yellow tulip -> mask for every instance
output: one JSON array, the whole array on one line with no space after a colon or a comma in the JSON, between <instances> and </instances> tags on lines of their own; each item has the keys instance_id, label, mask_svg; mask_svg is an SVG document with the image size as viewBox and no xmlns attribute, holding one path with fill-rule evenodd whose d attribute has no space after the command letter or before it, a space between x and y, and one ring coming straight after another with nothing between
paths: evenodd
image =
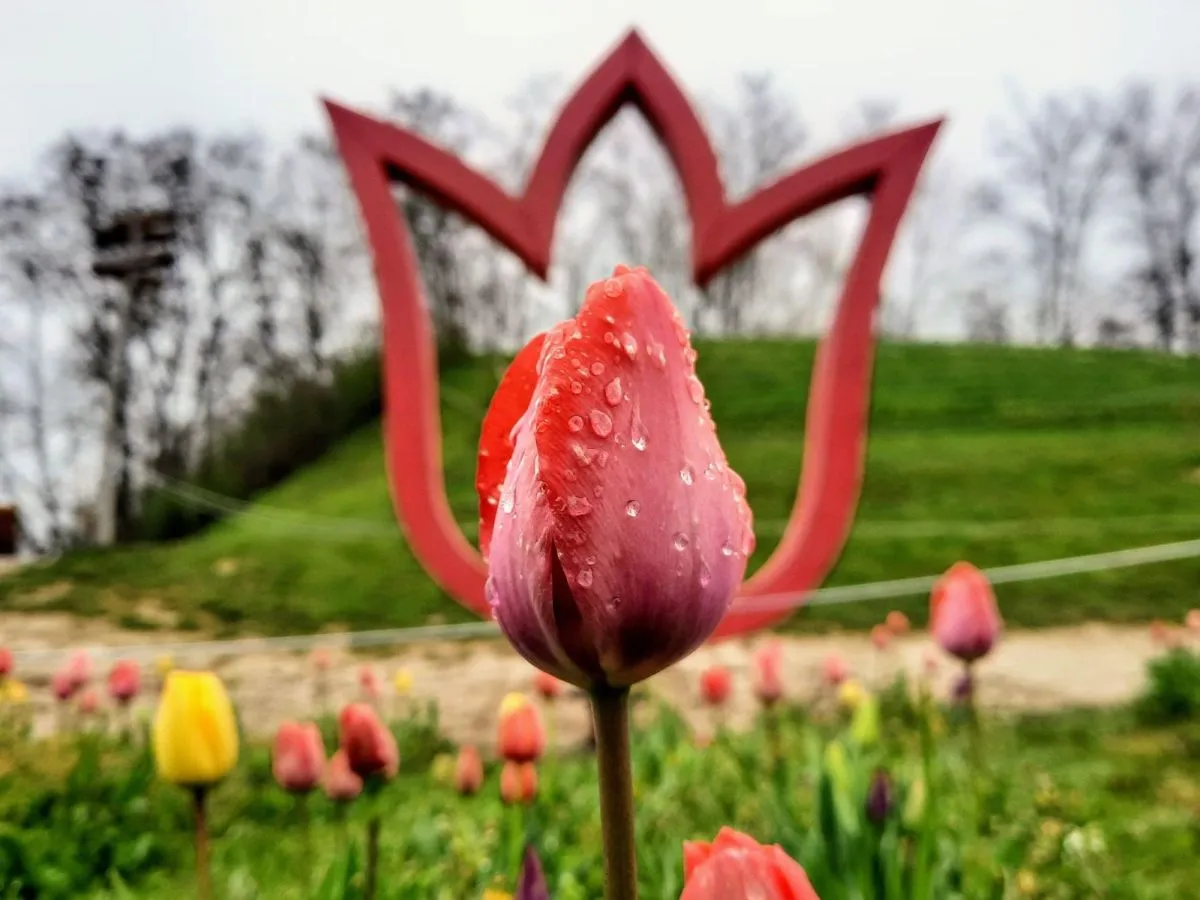
<instances>
[{"instance_id":1,"label":"yellow tulip","mask_svg":"<svg viewBox=\"0 0 1200 900\"><path fill-rule=\"evenodd\" d=\"M513 895L505 891L493 889L488 889L484 892L482 900L512 900Z\"/></svg>"},{"instance_id":2,"label":"yellow tulip","mask_svg":"<svg viewBox=\"0 0 1200 900\"><path fill-rule=\"evenodd\" d=\"M191 787L208 786L223 779L235 765L238 755L238 736L232 706L220 679L212 672L192 672L176 670L167 675L154 723L153 735L156 763L159 776L168 782Z\"/></svg>"},{"instance_id":3,"label":"yellow tulip","mask_svg":"<svg viewBox=\"0 0 1200 900\"><path fill-rule=\"evenodd\" d=\"M393 680L395 692L401 696L406 696L411 693L413 686L413 675L406 669L400 669L395 672Z\"/></svg>"},{"instance_id":4,"label":"yellow tulip","mask_svg":"<svg viewBox=\"0 0 1200 900\"><path fill-rule=\"evenodd\" d=\"M27 687L24 683L18 680L13 679L0 682L0 687L4 688L0 692L6 702L14 704L21 704L26 702L29 696Z\"/></svg>"},{"instance_id":5,"label":"yellow tulip","mask_svg":"<svg viewBox=\"0 0 1200 900\"><path fill-rule=\"evenodd\" d=\"M862 702L867 693L861 683L853 679L847 679L840 687L838 693L838 700L841 706L850 711L856 710Z\"/></svg>"}]
</instances>

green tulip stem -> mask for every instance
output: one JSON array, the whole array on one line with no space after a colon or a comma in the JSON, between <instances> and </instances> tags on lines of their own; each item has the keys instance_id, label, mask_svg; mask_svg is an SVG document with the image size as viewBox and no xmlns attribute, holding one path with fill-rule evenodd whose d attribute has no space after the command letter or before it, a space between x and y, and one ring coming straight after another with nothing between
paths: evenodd
<instances>
[{"instance_id":1,"label":"green tulip stem","mask_svg":"<svg viewBox=\"0 0 1200 900\"><path fill-rule=\"evenodd\" d=\"M637 900L637 879L631 753L629 688L601 686L592 690L591 697L596 742L605 866L606 900Z\"/></svg>"},{"instance_id":2,"label":"green tulip stem","mask_svg":"<svg viewBox=\"0 0 1200 900\"><path fill-rule=\"evenodd\" d=\"M307 793L296 793L295 798L296 814L301 835L306 896L312 896L313 870L315 864L312 840L311 812L309 806Z\"/></svg>"},{"instance_id":3,"label":"green tulip stem","mask_svg":"<svg viewBox=\"0 0 1200 900\"><path fill-rule=\"evenodd\" d=\"M365 889L364 894L365 900L376 900L377 893L379 850L379 842L381 826L381 817L378 811L373 810L367 823L366 840L366 860Z\"/></svg>"},{"instance_id":4,"label":"green tulip stem","mask_svg":"<svg viewBox=\"0 0 1200 900\"><path fill-rule=\"evenodd\" d=\"M195 844L197 891L200 900L210 900L211 894L209 859L209 840L206 805L207 786L195 786L193 792L195 831Z\"/></svg>"}]
</instances>

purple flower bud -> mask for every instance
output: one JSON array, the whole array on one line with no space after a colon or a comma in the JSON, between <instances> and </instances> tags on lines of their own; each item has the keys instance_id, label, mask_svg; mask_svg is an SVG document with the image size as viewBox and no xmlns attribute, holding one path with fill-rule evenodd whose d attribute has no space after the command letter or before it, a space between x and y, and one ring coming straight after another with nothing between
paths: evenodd
<instances>
[{"instance_id":1,"label":"purple flower bud","mask_svg":"<svg viewBox=\"0 0 1200 900\"><path fill-rule=\"evenodd\" d=\"M869 821L876 825L881 825L887 820L895 805L895 796L891 778L884 769L876 769L869 786L866 801L866 814Z\"/></svg>"}]
</instances>

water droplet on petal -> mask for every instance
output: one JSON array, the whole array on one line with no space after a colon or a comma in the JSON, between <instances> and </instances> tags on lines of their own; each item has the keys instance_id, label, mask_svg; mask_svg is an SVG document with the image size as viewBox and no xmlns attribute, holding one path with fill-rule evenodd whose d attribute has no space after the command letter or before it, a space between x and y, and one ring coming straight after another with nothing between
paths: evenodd
<instances>
[{"instance_id":1,"label":"water droplet on petal","mask_svg":"<svg viewBox=\"0 0 1200 900\"><path fill-rule=\"evenodd\" d=\"M636 339L629 333L627 332L622 335L621 341L621 345L627 356L631 359L635 359L637 354L638 347Z\"/></svg>"},{"instance_id":2,"label":"water droplet on petal","mask_svg":"<svg viewBox=\"0 0 1200 900\"><path fill-rule=\"evenodd\" d=\"M716 480L718 473L715 464L710 462L704 471L704 476L706 479L711 481Z\"/></svg>"},{"instance_id":3,"label":"water droplet on petal","mask_svg":"<svg viewBox=\"0 0 1200 900\"><path fill-rule=\"evenodd\" d=\"M648 344L647 352L657 369L664 370L666 367L666 357L663 345L652 342Z\"/></svg>"},{"instance_id":4,"label":"water droplet on petal","mask_svg":"<svg viewBox=\"0 0 1200 900\"><path fill-rule=\"evenodd\" d=\"M502 497L501 504L502 510L507 514L511 514L513 511L515 503L514 495L511 493L507 493Z\"/></svg>"},{"instance_id":5,"label":"water droplet on petal","mask_svg":"<svg viewBox=\"0 0 1200 900\"><path fill-rule=\"evenodd\" d=\"M615 378L607 384L604 391L604 395L606 400L610 406L615 406L619 405L623 397L623 392L620 380L619 378Z\"/></svg>"},{"instance_id":6,"label":"water droplet on petal","mask_svg":"<svg viewBox=\"0 0 1200 900\"><path fill-rule=\"evenodd\" d=\"M677 551L685 551L689 544L689 539L682 532L674 534L673 545Z\"/></svg>"},{"instance_id":7,"label":"water droplet on petal","mask_svg":"<svg viewBox=\"0 0 1200 900\"><path fill-rule=\"evenodd\" d=\"M576 415L570 417L567 423L568 427L571 432L579 432L583 427L584 423L581 416Z\"/></svg>"},{"instance_id":8,"label":"water droplet on petal","mask_svg":"<svg viewBox=\"0 0 1200 900\"><path fill-rule=\"evenodd\" d=\"M622 601L619 596L614 596L610 601L609 606L614 610L620 607Z\"/></svg>"},{"instance_id":9,"label":"water droplet on petal","mask_svg":"<svg viewBox=\"0 0 1200 900\"><path fill-rule=\"evenodd\" d=\"M702 588L707 587L710 583L712 579L712 574L702 557L700 563L699 583Z\"/></svg>"},{"instance_id":10,"label":"water droplet on petal","mask_svg":"<svg viewBox=\"0 0 1200 900\"><path fill-rule=\"evenodd\" d=\"M487 497L487 501L488 505L492 506L496 506L498 501L496 497L493 495Z\"/></svg>"},{"instance_id":11,"label":"water droplet on petal","mask_svg":"<svg viewBox=\"0 0 1200 900\"><path fill-rule=\"evenodd\" d=\"M722 544L721 551L722 555L726 557L730 557L734 555L736 551L731 542L727 540Z\"/></svg>"},{"instance_id":12,"label":"water droplet on petal","mask_svg":"<svg viewBox=\"0 0 1200 900\"><path fill-rule=\"evenodd\" d=\"M687 347L684 351L684 358L686 363L693 366L697 359L697 352L691 347Z\"/></svg>"},{"instance_id":13,"label":"water droplet on petal","mask_svg":"<svg viewBox=\"0 0 1200 900\"><path fill-rule=\"evenodd\" d=\"M591 569L585 568L580 570L577 576L577 582L580 587L587 588L591 586L593 582L593 574Z\"/></svg>"},{"instance_id":14,"label":"water droplet on petal","mask_svg":"<svg viewBox=\"0 0 1200 900\"><path fill-rule=\"evenodd\" d=\"M606 438L611 434L613 426L612 418L604 411L597 409L593 409L589 414L589 422L592 430L599 438Z\"/></svg>"},{"instance_id":15,"label":"water droplet on petal","mask_svg":"<svg viewBox=\"0 0 1200 900\"><path fill-rule=\"evenodd\" d=\"M686 485L692 485L694 480L694 474L693 470L689 465L685 465L680 471L680 477L682 482Z\"/></svg>"},{"instance_id":16,"label":"water droplet on petal","mask_svg":"<svg viewBox=\"0 0 1200 900\"><path fill-rule=\"evenodd\" d=\"M608 331L604 334L603 338L605 342L610 344L615 343L616 339L614 332Z\"/></svg>"},{"instance_id":17,"label":"water droplet on petal","mask_svg":"<svg viewBox=\"0 0 1200 900\"><path fill-rule=\"evenodd\" d=\"M567 468L564 472L564 476L566 480L572 482L576 481L578 477L576 472Z\"/></svg>"},{"instance_id":18,"label":"water droplet on petal","mask_svg":"<svg viewBox=\"0 0 1200 900\"><path fill-rule=\"evenodd\" d=\"M610 325L615 325L615 318L610 314L606 314L603 318L606 323Z\"/></svg>"},{"instance_id":19,"label":"water droplet on petal","mask_svg":"<svg viewBox=\"0 0 1200 900\"><path fill-rule=\"evenodd\" d=\"M597 375L603 374L605 366L600 362L595 362L590 365L590 370L592 374Z\"/></svg>"},{"instance_id":20,"label":"water droplet on petal","mask_svg":"<svg viewBox=\"0 0 1200 900\"><path fill-rule=\"evenodd\" d=\"M635 518L639 515L641 506L639 502L635 500L631 500L626 505L625 509L627 517Z\"/></svg>"},{"instance_id":21,"label":"water droplet on petal","mask_svg":"<svg viewBox=\"0 0 1200 900\"><path fill-rule=\"evenodd\" d=\"M687 381L687 388L692 401L698 404L704 399L704 389L702 383L693 375L689 375Z\"/></svg>"},{"instance_id":22,"label":"water droplet on petal","mask_svg":"<svg viewBox=\"0 0 1200 900\"><path fill-rule=\"evenodd\" d=\"M605 281L604 288L605 295L611 298L619 297L623 292L623 285L618 279L610 278Z\"/></svg>"},{"instance_id":23,"label":"water droplet on petal","mask_svg":"<svg viewBox=\"0 0 1200 900\"><path fill-rule=\"evenodd\" d=\"M582 392L582 385L580 382L572 380L570 384L571 392L577 395Z\"/></svg>"},{"instance_id":24,"label":"water droplet on petal","mask_svg":"<svg viewBox=\"0 0 1200 900\"><path fill-rule=\"evenodd\" d=\"M571 442L570 449L573 456L580 465L585 467L590 466L592 462L598 454L598 451L585 447L578 442Z\"/></svg>"},{"instance_id":25,"label":"water droplet on petal","mask_svg":"<svg viewBox=\"0 0 1200 900\"><path fill-rule=\"evenodd\" d=\"M569 496L567 503L567 511L571 516L578 517L588 514L592 510L592 506L590 502L586 497L580 496Z\"/></svg>"},{"instance_id":26,"label":"water droplet on petal","mask_svg":"<svg viewBox=\"0 0 1200 900\"><path fill-rule=\"evenodd\" d=\"M640 407L635 405L631 422L631 442L635 449L642 452L646 449L648 438L644 423L640 415Z\"/></svg>"},{"instance_id":27,"label":"water droplet on petal","mask_svg":"<svg viewBox=\"0 0 1200 900\"><path fill-rule=\"evenodd\" d=\"M688 340L688 334L687 330L681 321L677 320L674 323L675 332L678 340L681 346L687 346Z\"/></svg>"}]
</instances>

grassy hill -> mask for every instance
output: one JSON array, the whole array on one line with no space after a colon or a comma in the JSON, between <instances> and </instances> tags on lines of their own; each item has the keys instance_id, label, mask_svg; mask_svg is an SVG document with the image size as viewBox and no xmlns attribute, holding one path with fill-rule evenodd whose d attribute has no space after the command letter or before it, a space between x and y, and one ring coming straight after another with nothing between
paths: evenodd
<instances>
[{"instance_id":1,"label":"grassy hill","mask_svg":"<svg viewBox=\"0 0 1200 900\"><path fill-rule=\"evenodd\" d=\"M854 534L829 585L932 574L963 557L986 567L1200 537L1200 361L1139 353L885 344L880 348L866 484ZM59 609L110 616L128 626L153 627L165 608L184 627L294 634L324 627L390 627L470 619L426 578L398 535L390 507L378 428L368 427L305 470L204 534L180 543L81 553L0 581L0 609ZM813 344L788 341L701 343L700 367L731 464L744 476L757 521L759 566L779 539L795 494ZM1039 625L1099 618L1130 621L1176 616L1200 602L1200 559L1092 575L1071 576L1002 587L1001 600L1010 624ZM444 375L445 461L452 506L470 536L475 535L474 454L480 420L503 362L481 359ZM923 619L924 598L807 611L792 620L803 626L868 626L894 605Z\"/></svg>"}]
</instances>

